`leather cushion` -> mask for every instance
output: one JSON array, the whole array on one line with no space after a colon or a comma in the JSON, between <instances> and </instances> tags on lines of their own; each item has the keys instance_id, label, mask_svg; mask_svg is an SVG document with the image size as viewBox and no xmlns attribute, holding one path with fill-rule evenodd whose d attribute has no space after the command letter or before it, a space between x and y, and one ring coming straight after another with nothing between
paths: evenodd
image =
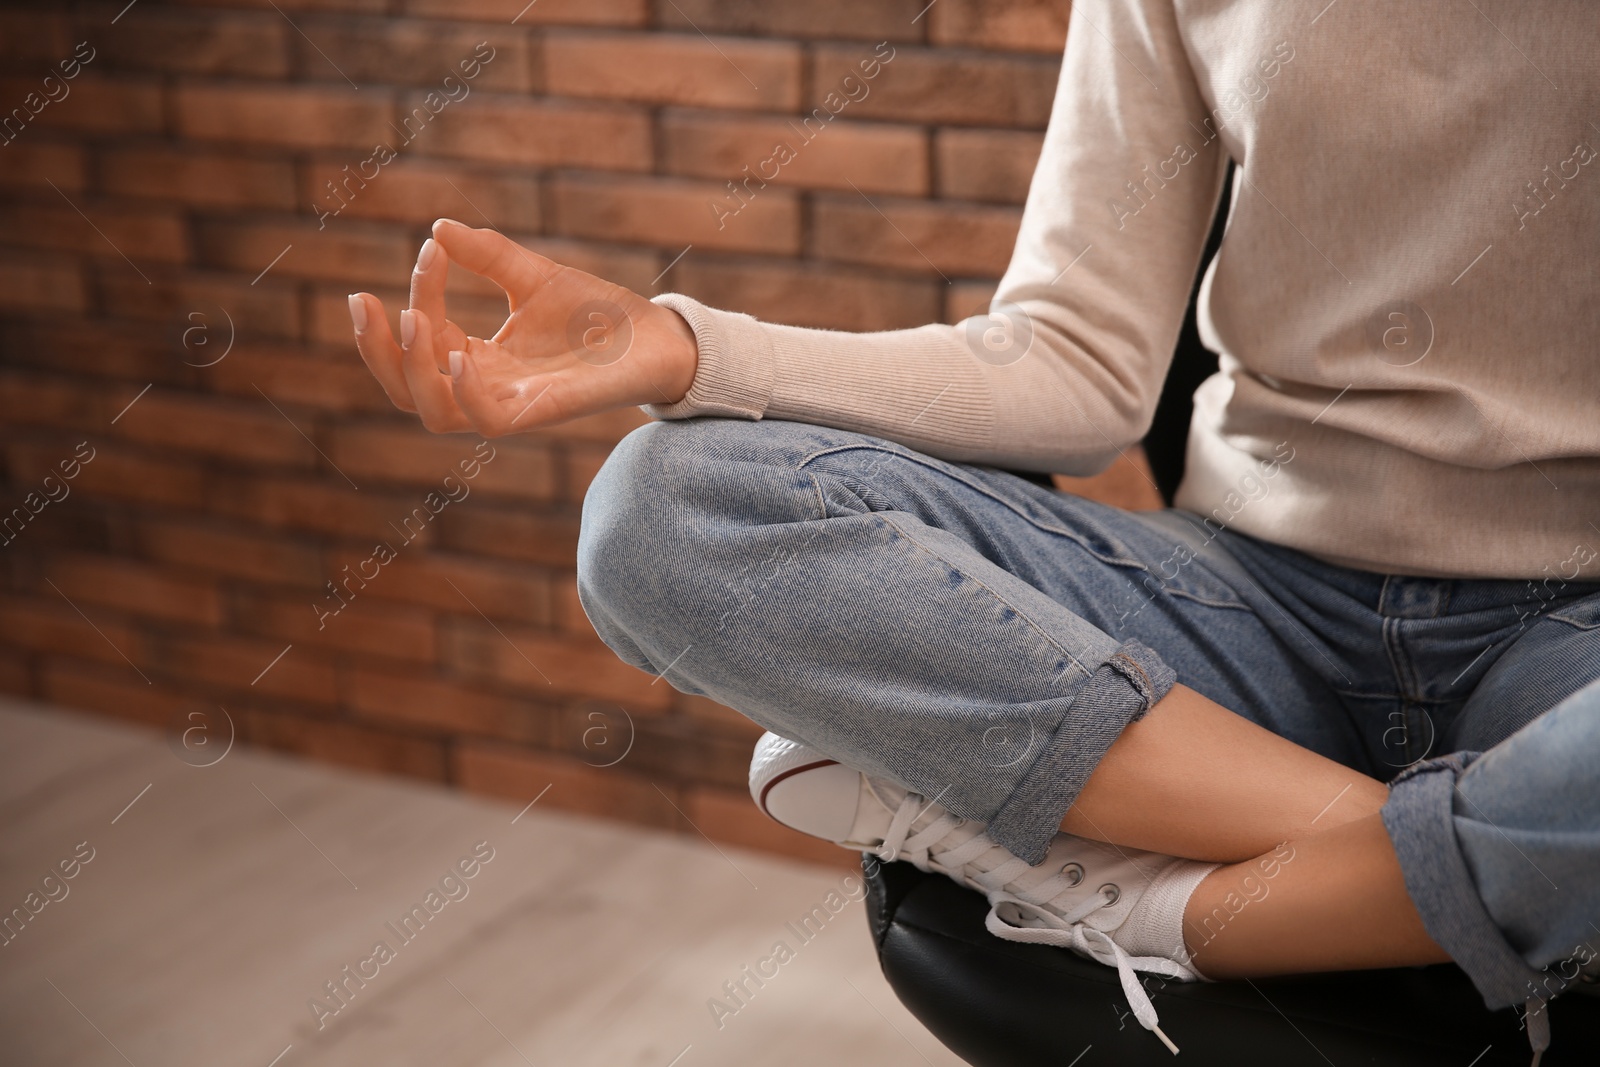
<instances>
[{"instance_id":1,"label":"leather cushion","mask_svg":"<svg viewBox=\"0 0 1600 1067\"><path fill-rule=\"evenodd\" d=\"M1172 1066L1176 1061L1156 1037L1138 1024L1125 1003L1115 970L1054 947L1013 943L996 938L983 927L988 904L981 894L901 862L883 864L865 863L870 923L884 973L900 999L947 1047L976 1067L1099 1064ZM1386 1067L1526 1067L1532 1054L1516 1010L1488 1011L1464 974L1452 964L1424 967L1212 983L1172 983L1144 975L1164 1031L1181 1048L1183 1067L1247 1067L1292 1064ZM1553 1040L1542 1067L1600 1063L1600 998L1570 994L1550 1003Z\"/></svg>"}]
</instances>

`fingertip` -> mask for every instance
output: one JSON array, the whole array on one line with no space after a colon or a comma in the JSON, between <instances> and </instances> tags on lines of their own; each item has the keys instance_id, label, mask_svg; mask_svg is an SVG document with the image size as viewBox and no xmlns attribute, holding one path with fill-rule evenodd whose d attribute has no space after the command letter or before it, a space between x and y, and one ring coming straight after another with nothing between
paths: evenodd
<instances>
[{"instance_id":1,"label":"fingertip","mask_svg":"<svg viewBox=\"0 0 1600 1067\"><path fill-rule=\"evenodd\" d=\"M432 233L436 238L454 229L458 231L471 229L464 224L449 218L441 217L434 222L431 228Z\"/></svg>"},{"instance_id":2,"label":"fingertip","mask_svg":"<svg viewBox=\"0 0 1600 1067\"><path fill-rule=\"evenodd\" d=\"M428 270L433 264L440 250L441 246L434 238L430 237L423 244L419 252L415 267L416 272L422 272Z\"/></svg>"},{"instance_id":3,"label":"fingertip","mask_svg":"<svg viewBox=\"0 0 1600 1067\"><path fill-rule=\"evenodd\" d=\"M463 375L466 353L461 350L452 350L448 354L449 373L453 379L459 381Z\"/></svg>"},{"instance_id":4,"label":"fingertip","mask_svg":"<svg viewBox=\"0 0 1600 1067\"><path fill-rule=\"evenodd\" d=\"M366 293L351 293L347 299L354 330L358 334L365 332L368 322L368 312L365 300Z\"/></svg>"}]
</instances>

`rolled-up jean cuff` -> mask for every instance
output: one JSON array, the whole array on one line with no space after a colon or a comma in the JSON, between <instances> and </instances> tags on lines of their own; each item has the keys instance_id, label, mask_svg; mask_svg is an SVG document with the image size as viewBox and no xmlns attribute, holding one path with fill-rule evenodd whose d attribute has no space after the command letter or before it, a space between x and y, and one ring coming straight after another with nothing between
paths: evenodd
<instances>
[{"instance_id":1,"label":"rolled-up jean cuff","mask_svg":"<svg viewBox=\"0 0 1600 1067\"><path fill-rule=\"evenodd\" d=\"M1456 837L1454 803L1456 779L1481 753L1465 752L1429 760L1407 769L1393 780L1381 815L1401 866L1406 890L1428 934L1472 980L1489 1009L1524 1004L1549 975L1529 965L1506 939L1484 906Z\"/></svg>"},{"instance_id":2,"label":"rolled-up jean cuff","mask_svg":"<svg viewBox=\"0 0 1600 1067\"><path fill-rule=\"evenodd\" d=\"M1079 688L1073 696L1065 716L986 829L991 838L1032 865L1042 862L1063 818L1104 753L1128 724L1139 719L1176 684L1176 674L1156 653L1134 640L1122 644Z\"/></svg>"}]
</instances>

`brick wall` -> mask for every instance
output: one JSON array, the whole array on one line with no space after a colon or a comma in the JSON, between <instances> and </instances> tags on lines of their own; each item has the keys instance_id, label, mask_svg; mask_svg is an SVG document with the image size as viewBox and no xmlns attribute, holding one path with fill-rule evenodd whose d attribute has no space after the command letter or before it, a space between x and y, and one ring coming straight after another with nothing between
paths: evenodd
<instances>
[{"instance_id":1,"label":"brick wall","mask_svg":"<svg viewBox=\"0 0 1600 1067\"><path fill-rule=\"evenodd\" d=\"M307 0L157 1L0 6L0 441L4 457L0 688L171 730L230 717L243 741L360 768L410 775L524 802L551 786L540 803L834 861L839 856L759 818L742 788L755 727L728 709L680 694L618 662L593 634L574 598L573 561L580 498L610 446L642 417L632 410L494 443L495 458L369 581L371 552L473 455L474 438L431 436L390 407L353 350L345 294L367 288L399 309L415 252L435 216L497 227L539 251L647 294L673 290L779 321L860 331L955 319L984 304L1007 259L1059 66L1065 0L806 0ZM874 58L877 75L747 203L727 193L835 91ZM504 308L487 286L458 278L452 313L471 332L492 332ZM370 180L350 182L380 143L401 146Z\"/></svg>"}]
</instances>

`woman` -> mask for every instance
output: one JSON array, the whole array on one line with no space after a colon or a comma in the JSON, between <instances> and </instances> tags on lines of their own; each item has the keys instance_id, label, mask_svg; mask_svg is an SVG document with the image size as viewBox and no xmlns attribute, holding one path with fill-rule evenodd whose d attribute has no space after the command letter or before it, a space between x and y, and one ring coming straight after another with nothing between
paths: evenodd
<instances>
[{"instance_id":1,"label":"woman","mask_svg":"<svg viewBox=\"0 0 1600 1067\"><path fill-rule=\"evenodd\" d=\"M1205 979L1455 960L1493 1007L1524 1003L1535 1050L1549 1042L1544 1000L1579 982L1600 941L1600 592L1600 457L1592 254L1600 237L1600 180L1590 174L1600 23L1579 3L1451 7L1201 0L1075 4L1060 86L1013 258L986 317L864 336L776 326L670 294L651 301L517 247L498 234L442 220L420 254L398 347L373 296L351 297L360 351L396 403L436 432L510 433L632 403L658 418L620 443L588 493L578 560L581 600L600 634L627 662L737 709L777 734L758 751L757 784L810 761L847 768L788 807L792 823L855 846L899 847L992 893L996 933L1069 945L1120 967ZM1185 479L1173 510L1128 514L1047 489L1000 469L1091 473L1147 430L1230 157L1238 164L1228 229L1201 291L1201 332L1222 366L1197 392ZM467 338L445 318L444 279L450 262L499 283L513 311L494 340ZM1093 864L1122 864L1129 874L1100 902Z\"/></svg>"}]
</instances>

